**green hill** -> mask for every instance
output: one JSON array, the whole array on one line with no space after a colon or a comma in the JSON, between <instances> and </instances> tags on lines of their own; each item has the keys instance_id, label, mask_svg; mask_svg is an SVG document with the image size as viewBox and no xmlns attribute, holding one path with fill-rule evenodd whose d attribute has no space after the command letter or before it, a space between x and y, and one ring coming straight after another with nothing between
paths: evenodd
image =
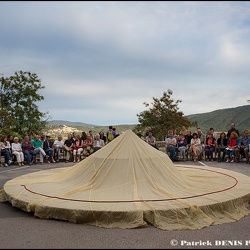
<instances>
[{"instance_id":1,"label":"green hill","mask_svg":"<svg viewBox=\"0 0 250 250\"><path fill-rule=\"evenodd\" d=\"M250 129L250 105L245 105L243 106L239 106L234 108L230 108L217 110L211 112L198 114L194 114L186 116L190 121L195 121L197 122L199 127L205 132L211 127L213 127L216 131L223 132L221 131L227 132L230 128L231 123L235 123L236 127L240 132L241 136L242 135L244 130L249 129Z\"/></svg>"},{"instance_id":2,"label":"green hill","mask_svg":"<svg viewBox=\"0 0 250 250\"><path fill-rule=\"evenodd\" d=\"M207 113L193 114L185 116L191 121L196 121L198 125L204 133L207 133L210 127L213 127L216 132L223 132L221 131L227 132L230 128L230 123L235 123L236 127L240 132L241 136L246 128L250 130L250 105L241 106L232 108L230 108L217 110ZM49 122L49 128L59 128L65 125L73 128L79 131L83 131L87 132L92 129L94 133L98 133L101 131L105 132L108 130L108 126L100 126L91 124L87 124L82 122L73 122L62 120L53 120ZM120 134L128 129L132 129L137 125L135 124L130 125L126 124L120 125L113 125L116 129L117 133ZM193 133L196 128L190 128ZM54 134L58 134L57 130ZM67 133L64 133L66 137Z\"/></svg>"}]
</instances>

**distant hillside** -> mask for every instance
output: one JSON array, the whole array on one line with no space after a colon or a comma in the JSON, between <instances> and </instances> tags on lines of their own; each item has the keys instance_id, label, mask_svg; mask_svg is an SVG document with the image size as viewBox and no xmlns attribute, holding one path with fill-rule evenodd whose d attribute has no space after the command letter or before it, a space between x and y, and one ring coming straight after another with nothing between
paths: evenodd
<instances>
[{"instance_id":1,"label":"distant hillside","mask_svg":"<svg viewBox=\"0 0 250 250\"><path fill-rule=\"evenodd\" d=\"M198 114L193 114L186 116L190 121L196 121L203 132L206 134L210 127L214 128L216 132L223 132L221 131L227 132L230 128L230 123L236 123L236 128L240 131L241 135L245 129L250 129L250 105L241 106L237 107L217 110L211 112ZM75 128L79 131L83 131L87 132L92 129L95 134L101 131L107 132L109 126L101 126L79 122L74 122L62 120L53 120L47 123L54 128L61 127L64 125ZM130 125L126 124L120 125L114 125L114 126L119 134L126 131L128 129L133 129L137 124ZM191 128L192 133L196 128Z\"/></svg>"},{"instance_id":2,"label":"distant hillside","mask_svg":"<svg viewBox=\"0 0 250 250\"><path fill-rule=\"evenodd\" d=\"M236 127L240 132L242 134L245 129L250 129L250 105L243 105L245 106L234 107L236 108L231 108L216 110L211 112L198 114L194 114L186 116L190 121L195 121L197 122L199 127L201 127L202 131L206 132L211 127L212 127L217 131L223 131L227 132L230 128L231 123L235 123Z\"/></svg>"},{"instance_id":3,"label":"distant hillside","mask_svg":"<svg viewBox=\"0 0 250 250\"><path fill-rule=\"evenodd\" d=\"M53 120L48 122L50 126L51 125L59 125L74 126L95 126L97 125L88 124L80 122L74 122L62 120Z\"/></svg>"}]
</instances>

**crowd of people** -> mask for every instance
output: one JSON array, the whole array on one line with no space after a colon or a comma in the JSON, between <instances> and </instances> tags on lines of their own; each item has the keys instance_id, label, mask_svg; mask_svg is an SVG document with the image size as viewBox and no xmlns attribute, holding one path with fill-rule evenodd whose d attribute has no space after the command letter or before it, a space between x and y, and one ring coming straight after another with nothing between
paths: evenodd
<instances>
[{"instance_id":1,"label":"crowd of people","mask_svg":"<svg viewBox=\"0 0 250 250\"><path fill-rule=\"evenodd\" d=\"M43 164L45 160L48 163L54 163L59 162L60 153L65 153L67 163L71 160L75 163L90 155L106 145L119 135L116 132L116 128L110 125L106 134L102 131L94 135L92 129L87 133L82 131L81 136L75 132L69 133L66 140L64 142L62 135L58 135L57 139L52 142L50 135L35 135L34 140L31 135L27 135L23 138L14 137L10 135L8 136L2 135L1 139L0 144L1 155L4 156L4 166L7 167L12 163L17 162L19 166L23 166L25 164L30 165L35 164L38 159L41 164Z\"/></svg>"},{"instance_id":2,"label":"crowd of people","mask_svg":"<svg viewBox=\"0 0 250 250\"><path fill-rule=\"evenodd\" d=\"M73 161L74 163L79 162L103 147L119 135L113 126L110 125L106 133L102 131L94 135L92 129L87 133L82 131L81 136L75 132L68 134L65 141L61 134L53 141L49 135L35 135L34 140L31 135L26 135L23 139L21 138L3 135L0 142L1 155L4 156L4 166L7 167L12 163L17 162L19 166L26 164L30 165L35 164L38 160L42 165L45 161L48 163L54 163L59 162L61 152L65 155L65 162ZM203 133L199 127L193 133L183 126L179 132L175 129L167 132L164 144L165 151L169 156L172 161L183 160L190 160L194 161L201 160L212 161L217 158L218 162L224 161L227 162L238 162L245 157L247 163L249 163L249 151L250 139L248 130L245 130L241 137L233 122L227 133L223 132L217 135L212 127L207 134ZM156 149L158 149L156 137L150 126L143 138L140 134L140 137Z\"/></svg>"},{"instance_id":3,"label":"crowd of people","mask_svg":"<svg viewBox=\"0 0 250 250\"><path fill-rule=\"evenodd\" d=\"M233 122L230 128L227 133L221 132L218 136L214 129L215 128L210 128L207 134L203 133L199 127L193 133L182 125L182 129L178 132L175 128L175 130L169 130L166 136L165 141L165 150L169 156L172 161L182 160L184 161L189 159L194 161L201 160L212 161L216 159L220 162L240 162L244 158L246 159L245 163L249 163L249 150L250 142L249 131L245 130L243 135L241 136L238 129L237 130ZM145 141L154 147L158 149L156 139L151 127L149 127L145 135Z\"/></svg>"}]
</instances>

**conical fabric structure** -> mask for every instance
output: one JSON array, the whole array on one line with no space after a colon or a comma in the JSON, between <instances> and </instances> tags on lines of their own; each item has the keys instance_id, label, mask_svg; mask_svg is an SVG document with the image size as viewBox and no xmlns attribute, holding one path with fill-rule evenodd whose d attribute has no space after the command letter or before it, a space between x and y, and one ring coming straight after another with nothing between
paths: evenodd
<instances>
[{"instance_id":1,"label":"conical fabric structure","mask_svg":"<svg viewBox=\"0 0 250 250\"><path fill-rule=\"evenodd\" d=\"M46 170L21 176L6 182L1 193L1 200L10 202L14 206L28 212L34 212L35 216L46 219L56 219L65 220L76 223L83 223L108 228L131 228L144 227L151 224L160 229L169 230L198 229L212 225L236 221L249 214L250 188L250 178L242 174L217 168L190 166L177 166L169 159L168 155L154 148L145 142L129 129L104 147L87 158L71 167Z\"/></svg>"}]
</instances>

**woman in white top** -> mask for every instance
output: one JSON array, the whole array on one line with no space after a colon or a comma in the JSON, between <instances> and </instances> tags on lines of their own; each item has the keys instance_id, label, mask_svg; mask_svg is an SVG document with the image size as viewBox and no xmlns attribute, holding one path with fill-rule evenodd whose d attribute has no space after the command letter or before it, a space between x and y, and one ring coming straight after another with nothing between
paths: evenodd
<instances>
[{"instance_id":1,"label":"woman in white top","mask_svg":"<svg viewBox=\"0 0 250 250\"><path fill-rule=\"evenodd\" d=\"M201 144L201 140L198 138L198 134L196 132L194 133L193 134L193 138L191 140L190 150L194 157L194 161L197 161L198 156L201 154L202 150Z\"/></svg>"},{"instance_id":2,"label":"woman in white top","mask_svg":"<svg viewBox=\"0 0 250 250\"><path fill-rule=\"evenodd\" d=\"M19 139L18 137L14 137L14 141L11 146L12 148L12 154L15 155L19 166L24 165L24 153L23 155L21 144L19 143Z\"/></svg>"}]
</instances>

